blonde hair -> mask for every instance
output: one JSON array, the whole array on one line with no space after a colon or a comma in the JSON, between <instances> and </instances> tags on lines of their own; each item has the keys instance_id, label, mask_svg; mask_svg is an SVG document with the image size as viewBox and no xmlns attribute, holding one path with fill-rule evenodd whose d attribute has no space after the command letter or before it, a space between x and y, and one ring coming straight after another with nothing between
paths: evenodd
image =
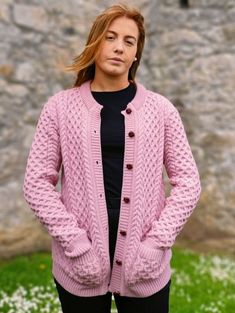
<instances>
[{"instance_id":1,"label":"blonde hair","mask_svg":"<svg viewBox=\"0 0 235 313\"><path fill-rule=\"evenodd\" d=\"M128 76L128 80L135 82L135 75L141 59L142 53L144 47L145 37L144 18L141 14L137 8L128 6L120 3L111 6L104 10L101 14L97 16L92 26L84 49L82 53L75 57L72 65L65 66L65 71L73 71L77 72L77 77L73 87L79 86L83 83L94 78L95 70L95 59L99 51L100 44L106 33L111 23L115 18L124 16L128 18L132 19L136 22L139 32L137 47L137 54L136 52L137 61L133 62L132 66L130 67Z\"/></svg>"}]
</instances>

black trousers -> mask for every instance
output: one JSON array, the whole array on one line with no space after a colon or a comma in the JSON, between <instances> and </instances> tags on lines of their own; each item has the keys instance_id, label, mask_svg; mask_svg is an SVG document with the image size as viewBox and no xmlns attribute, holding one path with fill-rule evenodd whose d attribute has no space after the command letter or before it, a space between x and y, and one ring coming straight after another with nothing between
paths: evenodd
<instances>
[{"instance_id":1,"label":"black trousers","mask_svg":"<svg viewBox=\"0 0 235 313\"><path fill-rule=\"evenodd\" d=\"M111 268L113 267L113 262L115 249L117 236L118 226L119 222L120 210L120 198L108 197L106 198L108 211L109 227L109 252L110 256Z\"/></svg>"},{"instance_id":2,"label":"black trousers","mask_svg":"<svg viewBox=\"0 0 235 313\"><path fill-rule=\"evenodd\" d=\"M57 290L63 313L111 313L112 292L107 292L106 294L92 297L82 297L71 294L58 283L53 276ZM114 297L118 313L169 313L169 299L171 278L168 283L158 292L148 297L140 298L134 298L116 295ZM107 201L109 224L109 249L111 264L112 268L116 242L119 218L120 198L112 198L108 197Z\"/></svg>"},{"instance_id":3,"label":"black trousers","mask_svg":"<svg viewBox=\"0 0 235 313\"><path fill-rule=\"evenodd\" d=\"M169 313L169 299L171 279L170 279L166 286L162 289L156 293L150 296L142 298L136 298L114 295L114 297L118 313ZM62 311L64 313L111 313L112 292L108 292L104 295L95 296L91 297L82 297L74 295L65 290L54 278L61 305Z\"/></svg>"}]
</instances>

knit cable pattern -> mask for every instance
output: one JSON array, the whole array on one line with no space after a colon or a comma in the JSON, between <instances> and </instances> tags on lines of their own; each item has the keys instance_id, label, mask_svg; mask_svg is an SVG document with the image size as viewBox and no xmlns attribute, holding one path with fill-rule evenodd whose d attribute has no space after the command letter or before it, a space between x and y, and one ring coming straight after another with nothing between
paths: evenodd
<instances>
[{"instance_id":1,"label":"knit cable pattern","mask_svg":"<svg viewBox=\"0 0 235 313\"><path fill-rule=\"evenodd\" d=\"M201 191L201 187L199 173L194 159L192 153L180 115L178 111L175 107L172 107L172 111L170 112L166 121L164 148L164 163L171 187L173 187L171 191L170 196L165 199L165 205L158 219L152 223L151 230L148 232L147 237L153 239L148 243L154 242L154 247L170 248L175 243L176 237L180 232L192 213L198 201Z\"/></svg>"},{"instance_id":2,"label":"knit cable pattern","mask_svg":"<svg viewBox=\"0 0 235 313\"><path fill-rule=\"evenodd\" d=\"M142 203L145 203L145 210L135 209L132 218L132 231L129 244L129 247L137 247L135 250L130 248L127 252L125 275L127 282L130 288L139 282L145 282L152 279L156 279L164 270L171 258L172 254L171 249L178 235L189 218L199 199L201 188L199 175L179 112L168 99L158 94L150 93L143 109L144 122L145 128L143 129L140 124L141 133L139 140L142 148L137 159L137 170L136 185L137 191L135 208L143 207ZM163 165L165 166L169 181L172 187L169 197L165 198L164 187L162 183ZM158 156L160 155L163 150L163 164ZM142 233L139 233L140 229L140 225L142 225ZM142 134L146 134L144 139ZM163 133L164 135L155 136Z\"/></svg>"},{"instance_id":3,"label":"knit cable pattern","mask_svg":"<svg viewBox=\"0 0 235 313\"><path fill-rule=\"evenodd\" d=\"M55 187L58 181L62 158L61 153L60 136L56 118L56 97L62 97L61 92L55 96L50 97L44 105L39 118L34 137L29 154L26 168L23 189L24 196L28 204L42 224L51 236L60 242L68 256L72 257L81 255L90 249L91 243L85 230L78 227L78 222L74 214L70 213L66 208L61 197L61 193L57 191Z\"/></svg>"},{"instance_id":4,"label":"knit cable pattern","mask_svg":"<svg viewBox=\"0 0 235 313\"><path fill-rule=\"evenodd\" d=\"M36 216L45 227L53 240L53 249L54 272L66 288L75 294L83 296L90 296L105 292L109 288L107 282L111 274L108 259L108 216L106 210L103 183L100 140L100 114L99 107L89 100L87 89L83 89L83 97L79 87L59 92L47 100L41 112L29 154L26 168L23 191L25 199ZM126 157L123 161L133 164L133 171L126 170L123 179L123 196L131 198L129 203L122 202L122 211L119 231L126 231L127 236L123 237L119 234L115 258L120 260L113 265L111 290L115 290L122 286L123 295L149 295L162 286L169 277L169 264L172 253L171 248L180 232L192 213L200 196L201 188L199 175L179 112L168 99L156 93L148 91L141 102L143 91L132 105L131 116L126 113L125 122L128 130L125 149ZM165 197L163 178L164 165L172 188L169 197ZM56 190L61 167L61 192ZM130 131L134 132L134 137L128 137Z\"/></svg>"},{"instance_id":5,"label":"knit cable pattern","mask_svg":"<svg viewBox=\"0 0 235 313\"><path fill-rule=\"evenodd\" d=\"M92 287L99 286L103 279L100 261L99 260L93 250L93 248L91 248L91 249L82 255L78 257L73 258L68 262L64 262L63 266L65 271L68 275L70 277L79 283L82 284ZM60 262L62 263L61 260L60 258Z\"/></svg>"}]
</instances>

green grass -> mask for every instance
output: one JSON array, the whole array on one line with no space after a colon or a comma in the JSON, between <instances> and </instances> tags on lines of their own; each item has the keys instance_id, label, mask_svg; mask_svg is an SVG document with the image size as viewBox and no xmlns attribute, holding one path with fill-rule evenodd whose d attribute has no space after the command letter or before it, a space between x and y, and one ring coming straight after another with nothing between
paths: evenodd
<instances>
[{"instance_id":1,"label":"green grass","mask_svg":"<svg viewBox=\"0 0 235 313\"><path fill-rule=\"evenodd\" d=\"M182 250L174 248L171 262L172 272L172 280L170 292L170 313L235 313L235 260L231 257L212 254L210 255L197 254L189 250ZM0 313L57 313L61 312L57 293L51 273L51 255L47 253L39 253L26 256L17 257L10 261L0 261ZM114 300L111 306L116 313Z\"/></svg>"}]
</instances>

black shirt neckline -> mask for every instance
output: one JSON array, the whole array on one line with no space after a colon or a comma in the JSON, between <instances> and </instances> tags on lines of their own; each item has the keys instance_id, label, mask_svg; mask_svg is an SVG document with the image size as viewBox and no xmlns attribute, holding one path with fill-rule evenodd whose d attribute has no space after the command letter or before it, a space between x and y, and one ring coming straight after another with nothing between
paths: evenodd
<instances>
[{"instance_id":1,"label":"black shirt neckline","mask_svg":"<svg viewBox=\"0 0 235 313\"><path fill-rule=\"evenodd\" d=\"M129 85L126 87L125 88L113 91L92 91L91 90L92 94L96 95L97 94L105 94L103 95L108 94L106 95L114 94L125 93L127 90L128 92L130 88L131 90L132 85L134 85L134 83L130 82L129 81Z\"/></svg>"}]
</instances>

